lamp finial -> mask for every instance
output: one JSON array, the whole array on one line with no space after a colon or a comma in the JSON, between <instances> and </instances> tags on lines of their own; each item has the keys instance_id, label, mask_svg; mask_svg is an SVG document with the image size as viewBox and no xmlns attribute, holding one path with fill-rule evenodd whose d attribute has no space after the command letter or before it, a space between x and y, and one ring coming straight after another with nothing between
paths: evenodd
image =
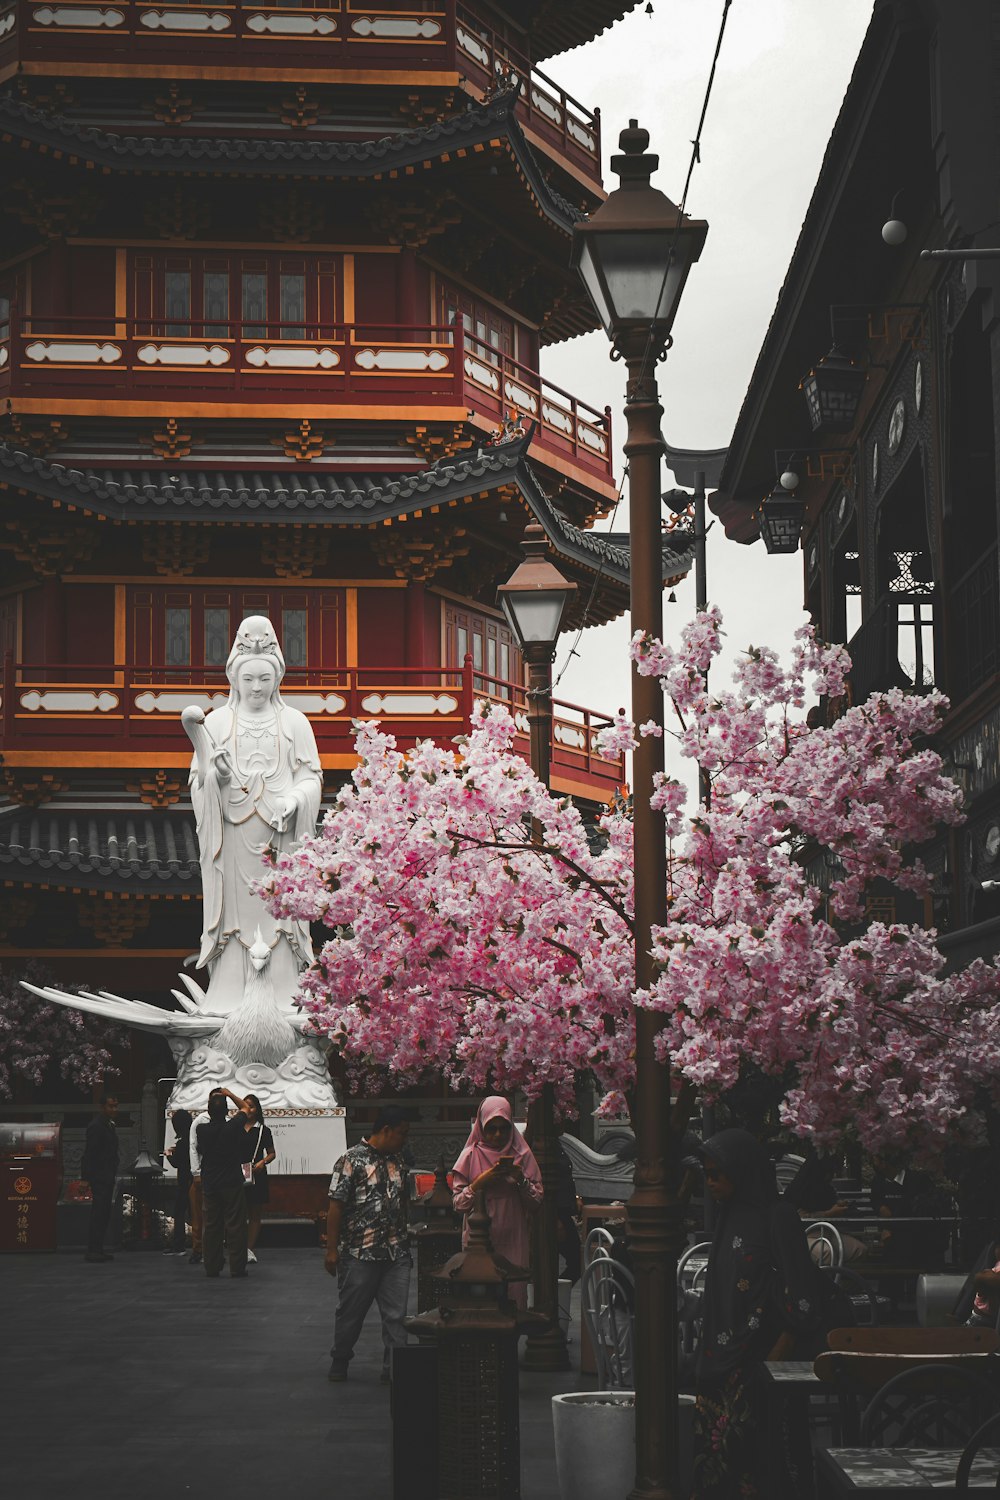
<instances>
[{"instance_id":1,"label":"lamp finial","mask_svg":"<svg viewBox=\"0 0 1000 1500\"><path fill-rule=\"evenodd\" d=\"M622 155L613 157L611 161L611 169L620 178L623 187L648 184L652 172L657 169L659 162L658 154L647 153L650 139L649 132L639 126L637 119L630 119L628 128L622 130L619 137L619 145Z\"/></svg>"}]
</instances>

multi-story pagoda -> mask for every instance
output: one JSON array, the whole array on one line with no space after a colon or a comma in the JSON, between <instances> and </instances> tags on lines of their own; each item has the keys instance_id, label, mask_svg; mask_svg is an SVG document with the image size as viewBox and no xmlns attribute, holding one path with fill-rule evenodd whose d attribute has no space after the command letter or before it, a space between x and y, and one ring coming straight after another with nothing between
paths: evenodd
<instances>
[{"instance_id":1,"label":"multi-story pagoda","mask_svg":"<svg viewBox=\"0 0 1000 1500\"><path fill-rule=\"evenodd\" d=\"M180 707L214 702L235 628L247 613L269 614L284 645L289 700L311 715L331 791L354 763L351 719L378 716L404 745L429 734L446 742L465 728L476 696L523 705L521 664L496 602L528 520L542 523L559 568L580 585L569 628L611 619L627 606L627 539L590 531L615 498L611 419L539 376L540 348L593 327L587 299L568 265L573 222L600 202L600 121L537 68L551 54L589 39L632 7L618 0L364 6L351 0L310 7L14 0L0 6L0 254L0 473L6 565L0 612L4 656L0 876L6 886L1 956L11 965L41 952L59 980L161 996L197 941L200 885ZM624 774L593 751L599 712L555 704L553 786L595 805L606 800ZM665 575L685 572L688 553L665 550Z\"/></svg>"}]
</instances>

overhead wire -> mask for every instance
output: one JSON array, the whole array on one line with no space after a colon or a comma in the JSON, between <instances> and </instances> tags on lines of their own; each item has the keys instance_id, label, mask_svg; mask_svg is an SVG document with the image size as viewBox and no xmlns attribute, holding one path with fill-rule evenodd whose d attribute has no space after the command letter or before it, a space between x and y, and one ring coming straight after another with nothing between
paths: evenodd
<instances>
[{"instance_id":1,"label":"overhead wire","mask_svg":"<svg viewBox=\"0 0 1000 1500\"><path fill-rule=\"evenodd\" d=\"M692 149L678 211L678 215L656 306L662 301L675 253L695 167L701 163L701 141L714 84L729 13L733 0L723 0L723 9L695 136L691 142ZM573 659L578 653L577 649L588 620L604 570L607 554L606 545L600 548L600 562L591 586L581 623L561 669L553 680L551 692L555 691ZM644 379L652 352L654 328L651 324L637 380ZM610 521L612 529L622 498L629 469L627 461L623 469Z\"/></svg>"}]
</instances>

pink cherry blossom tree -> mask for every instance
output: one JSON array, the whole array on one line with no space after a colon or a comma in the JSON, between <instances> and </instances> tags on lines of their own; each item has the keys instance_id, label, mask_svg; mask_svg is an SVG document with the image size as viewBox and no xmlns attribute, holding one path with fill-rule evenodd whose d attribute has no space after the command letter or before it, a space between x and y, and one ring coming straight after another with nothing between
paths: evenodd
<instances>
[{"instance_id":1,"label":"pink cherry blossom tree","mask_svg":"<svg viewBox=\"0 0 1000 1500\"><path fill-rule=\"evenodd\" d=\"M11 1099L17 1077L39 1086L50 1067L57 1064L61 1076L84 1092L121 1071L113 1065L110 1047L125 1040L126 1032L121 1028L60 1006L41 1004L19 984L24 977L39 985L53 984L53 977L37 965L29 965L25 974L0 973L0 1097Z\"/></svg>"},{"instance_id":2,"label":"pink cherry blossom tree","mask_svg":"<svg viewBox=\"0 0 1000 1500\"><path fill-rule=\"evenodd\" d=\"M790 1083L781 1108L787 1125L825 1147L850 1134L872 1149L896 1146L927 1154L978 1129L972 1102L979 1086L1000 1092L1000 968L980 962L948 977L932 933L918 926L865 921L865 896L876 880L921 894L930 886L915 849L961 818L960 793L931 744L949 705L942 695L889 691L848 707L845 692L849 658L844 649L820 646L811 627L799 631L791 664L785 669L771 650L750 650L737 663L731 692L706 692L703 674L721 647L721 617L711 609L684 631L677 649L637 636L630 650L640 672L658 676L663 687L674 753L709 772L709 806L690 812L683 782L666 774L655 794L667 817L670 916L654 937L660 977L637 1001L665 1014L661 1054L709 1097L733 1087L748 1065ZM842 710L827 726L809 727L803 707L818 697ZM632 728L621 720L607 737L619 746ZM813 878L817 868L833 872L826 891Z\"/></svg>"},{"instance_id":3,"label":"pink cherry blossom tree","mask_svg":"<svg viewBox=\"0 0 1000 1500\"><path fill-rule=\"evenodd\" d=\"M471 1090L523 1088L530 1100L549 1082L563 1110L572 1109L575 1074L589 1068L606 1089L628 1087L632 1046L631 827L625 818L608 820L606 848L593 854L582 818L572 802L552 797L512 748L515 726L504 708L483 708L468 738L453 751L426 741L404 756L375 724L363 724L356 739L361 761L318 836L278 861L268 887L276 912L321 922L334 931L303 980L301 996L317 1027L334 1037L346 1055L389 1070L402 1085L434 1071Z\"/></svg>"},{"instance_id":4,"label":"pink cherry blossom tree","mask_svg":"<svg viewBox=\"0 0 1000 1500\"><path fill-rule=\"evenodd\" d=\"M574 1073L588 1069L606 1091L606 1109L627 1106L632 1083L633 1003L663 1012L662 1055L685 1083L710 1097L727 1092L750 1066L782 1082L786 1123L823 1146L852 1133L871 1149L896 1145L926 1151L935 1133L972 1134L974 1091L998 1088L998 969L981 963L947 977L932 934L918 927L865 921L865 897L875 880L920 893L928 879L913 850L961 818L960 795L930 743L948 706L940 695L891 692L846 707L847 654L801 631L789 667L764 648L740 657L729 692L706 691L704 673L721 648L721 617L714 609L695 618L675 648L641 637L632 642L632 658L664 686L673 758L687 759L709 773L710 805L692 807L683 780L668 773L655 790L668 838L669 908L654 940L660 975L649 993L633 995L631 824L620 812L600 820L605 846L595 854L577 808L548 794L513 749L514 726L503 707L482 708L468 739L452 751L426 742L405 755L372 723L358 731L360 763L318 836L278 862L265 885L277 913L324 923L333 932L303 980L302 999L318 1029L336 1038L346 1057L389 1070L402 1084L434 1071L473 1089L521 1087L532 1098L550 1082L564 1111L572 1108ZM844 709L827 726L809 726L804 709L818 699ZM623 716L604 736L609 752L634 744L634 728ZM833 872L826 890L813 877L819 866Z\"/></svg>"}]
</instances>

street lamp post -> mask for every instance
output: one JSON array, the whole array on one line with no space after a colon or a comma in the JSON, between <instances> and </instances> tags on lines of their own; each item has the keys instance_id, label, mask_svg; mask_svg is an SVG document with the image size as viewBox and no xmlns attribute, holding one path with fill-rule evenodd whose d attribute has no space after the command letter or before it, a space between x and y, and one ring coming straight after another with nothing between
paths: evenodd
<instances>
[{"instance_id":1,"label":"street lamp post","mask_svg":"<svg viewBox=\"0 0 1000 1500\"><path fill-rule=\"evenodd\" d=\"M552 663L564 612L576 589L548 559L545 532L539 524L528 525L522 545L524 559L507 583L499 588L498 597L529 671L527 692L531 766L542 785L549 788L552 727ZM538 1332L528 1331L523 1367L537 1372L569 1369L568 1349L559 1322L558 1291L557 1208L556 1201L559 1145L554 1128L553 1086L546 1084L529 1117L531 1143L542 1179L543 1201L532 1228L534 1306L547 1322ZM533 839L541 841L541 828L533 828Z\"/></svg>"},{"instance_id":2,"label":"street lamp post","mask_svg":"<svg viewBox=\"0 0 1000 1500\"><path fill-rule=\"evenodd\" d=\"M686 218L649 180L659 158L646 152L650 136L633 120L619 138L622 154L610 162L621 183L600 208L574 230L574 260L605 329L628 369L625 452L629 462L631 629L662 637L662 545L660 515L661 417L655 370L670 342L670 330L688 272L702 250L708 224ZM676 1261L685 1236L670 1150L670 1068L658 1062L654 1048L664 1020L656 1011L636 1011L635 1121L637 1154L633 1194L628 1204L630 1246L636 1274L635 1340L636 1428L636 1477L630 1500L677 1500ZM664 769L663 735L641 736L634 758L635 985L642 990L654 983L651 929L667 920L665 817L650 805L655 775ZM632 664L632 721L663 727L663 695L656 677L643 677Z\"/></svg>"}]
</instances>

